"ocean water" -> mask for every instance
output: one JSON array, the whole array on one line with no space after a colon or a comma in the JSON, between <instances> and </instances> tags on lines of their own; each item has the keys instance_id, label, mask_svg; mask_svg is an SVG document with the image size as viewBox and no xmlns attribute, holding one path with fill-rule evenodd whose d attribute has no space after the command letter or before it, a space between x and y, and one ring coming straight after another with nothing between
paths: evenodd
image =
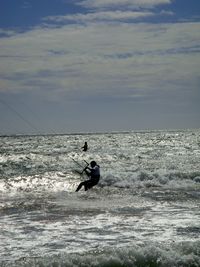
<instances>
[{"instance_id":1,"label":"ocean water","mask_svg":"<svg viewBox=\"0 0 200 267\"><path fill-rule=\"evenodd\" d=\"M200 130L187 130L185 131L161 131L70 135L38 136L0 136L0 266L8 267L28 266L54 266L79 266L108 267L112 266L155 267L172 266L187 267L200 267ZM101 179L98 185L90 190L75 192L76 186L87 177L79 174L86 164L92 160L97 161L101 168ZM86 152L82 152L81 148L86 140L90 149Z\"/></svg>"}]
</instances>

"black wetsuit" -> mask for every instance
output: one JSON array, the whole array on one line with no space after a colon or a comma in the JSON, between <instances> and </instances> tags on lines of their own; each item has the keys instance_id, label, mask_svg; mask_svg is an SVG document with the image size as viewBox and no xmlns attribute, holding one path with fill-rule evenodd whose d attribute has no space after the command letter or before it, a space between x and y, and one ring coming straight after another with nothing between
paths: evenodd
<instances>
[{"instance_id":1,"label":"black wetsuit","mask_svg":"<svg viewBox=\"0 0 200 267\"><path fill-rule=\"evenodd\" d=\"M100 174L99 167L97 164L94 168L87 168L91 171L89 172L88 173L86 169L85 171L88 176L90 176L90 179L80 183L77 189L76 188L76 192L80 190L83 185L85 189L85 191L86 191L94 186L98 184L100 178Z\"/></svg>"},{"instance_id":2,"label":"black wetsuit","mask_svg":"<svg viewBox=\"0 0 200 267\"><path fill-rule=\"evenodd\" d=\"M83 147L82 147L84 152L86 152L88 150L88 146L86 142L85 143Z\"/></svg>"}]
</instances>

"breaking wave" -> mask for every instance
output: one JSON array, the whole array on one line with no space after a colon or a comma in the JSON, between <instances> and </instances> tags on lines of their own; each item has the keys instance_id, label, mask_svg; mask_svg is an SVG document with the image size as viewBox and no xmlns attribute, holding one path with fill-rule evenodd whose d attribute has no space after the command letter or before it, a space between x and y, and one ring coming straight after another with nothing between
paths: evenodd
<instances>
[{"instance_id":1,"label":"breaking wave","mask_svg":"<svg viewBox=\"0 0 200 267\"><path fill-rule=\"evenodd\" d=\"M113 267L200 267L200 259L199 255L200 245L200 241L197 242L186 242L176 243L167 245L163 245L156 243L151 245L137 245L130 247L121 248L115 249L109 248L105 248L101 250L92 251L87 253L77 254L75 253L71 254L67 254L63 253L49 257L25 257L13 262L8 264L5 262L1 263L0 267L37 267L58 267L62 266L69 267Z\"/></svg>"},{"instance_id":2,"label":"breaking wave","mask_svg":"<svg viewBox=\"0 0 200 267\"><path fill-rule=\"evenodd\" d=\"M192 172L188 173L176 172L166 172L161 170L158 172L146 172L148 171L135 172L134 174L130 174L129 172L129 176L125 177L121 177L112 175L108 175L102 179L100 184L103 186L112 186L122 188L132 188L139 187L137 188L146 187L177 187L194 186L198 185L200 182L200 172Z\"/></svg>"},{"instance_id":3,"label":"breaking wave","mask_svg":"<svg viewBox=\"0 0 200 267\"><path fill-rule=\"evenodd\" d=\"M100 187L110 187L130 189L151 188L155 187L172 188L198 188L200 183L200 172L193 172L187 173L183 172L166 172L161 170L158 172L153 172L143 171L131 173L119 176L114 175L110 174L106 174L102 176L99 184ZM6 192L15 193L13 192L46 191L54 192L61 191L73 191L79 182L81 177L77 174L72 173L56 172L46 172L46 173L30 176L18 176L14 178L8 178L0 179L0 192Z\"/></svg>"}]
</instances>

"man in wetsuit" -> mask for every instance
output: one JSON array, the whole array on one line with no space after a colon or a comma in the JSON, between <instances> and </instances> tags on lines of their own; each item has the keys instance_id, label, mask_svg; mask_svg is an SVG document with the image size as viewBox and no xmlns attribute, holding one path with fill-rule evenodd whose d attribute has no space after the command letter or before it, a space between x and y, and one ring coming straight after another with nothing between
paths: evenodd
<instances>
[{"instance_id":1,"label":"man in wetsuit","mask_svg":"<svg viewBox=\"0 0 200 267\"><path fill-rule=\"evenodd\" d=\"M98 184L100 177L100 168L95 161L91 161L90 164L91 167L86 166L84 170L88 177L90 177L90 179L80 183L76 190L77 193L81 188L83 186L85 187L85 191L86 191L94 186Z\"/></svg>"},{"instance_id":2,"label":"man in wetsuit","mask_svg":"<svg viewBox=\"0 0 200 267\"><path fill-rule=\"evenodd\" d=\"M88 145L86 141L83 147L82 147L84 152L86 152L88 149Z\"/></svg>"}]
</instances>

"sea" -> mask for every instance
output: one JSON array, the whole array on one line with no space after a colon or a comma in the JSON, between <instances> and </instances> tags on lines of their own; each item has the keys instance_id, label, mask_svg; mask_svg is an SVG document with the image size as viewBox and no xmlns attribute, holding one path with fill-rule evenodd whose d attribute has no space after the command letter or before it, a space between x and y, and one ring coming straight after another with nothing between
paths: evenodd
<instances>
[{"instance_id":1,"label":"sea","mask_svg":"<svg viewBox=\"0 0 200 267\"><path fill-rule=\"evenodd\" d=\"M193 130L133 131L128 132L49 135L30 135L0 136L0 267L51 267L71 267L76 266L91 267L200 267L200 129ZM88 179L82 171L92 159L100 166L101 178L98 185L87 191L83 188L78 192L74 192L80 182ZM84 142L88 142L88 152L83 152L81 148Z\"/></svg>"}]
</instances>

